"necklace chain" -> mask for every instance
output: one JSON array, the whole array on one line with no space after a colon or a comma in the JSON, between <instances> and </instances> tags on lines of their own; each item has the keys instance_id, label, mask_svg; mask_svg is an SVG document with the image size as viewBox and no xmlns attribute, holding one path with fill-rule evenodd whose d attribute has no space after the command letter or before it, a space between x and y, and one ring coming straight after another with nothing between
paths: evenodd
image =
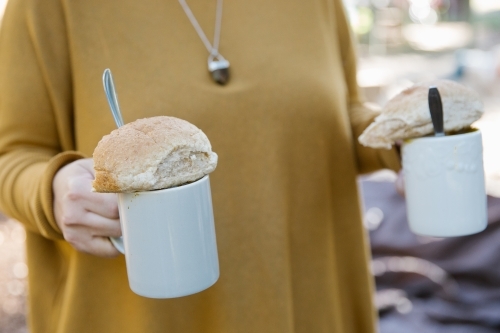
<instances>
[{"instance_id":1,"label":"necklace chain","mask_svg":"<svg viewBox=\"0 0 500 333\"><path fill-rule=\"evenodd\" d=\"M213 43L211 44L185 0L178 0L186 15L209 53L207 61L208 69L211 74L213 80L220 85L224 85L228 82L230 75L229 69L230 63L218 52L220 38L222 14L223 0L217 0L215 25Z\"/></svg>"},{"instance_id":2,"label":"necklace chain","mask_svg":"<svg viewBox=\"0 0 500 333\"><path fill-rule=\"evenodd\" d=\"M216 17L214 35L213 41L213 45L211 44L190 8L185 0L178 0L188 18L205 46L210 55L217 58L221 56L218 51L220 37L221 25L222 14L223 0L217 0Z\"/></svg>"}]
</instances>

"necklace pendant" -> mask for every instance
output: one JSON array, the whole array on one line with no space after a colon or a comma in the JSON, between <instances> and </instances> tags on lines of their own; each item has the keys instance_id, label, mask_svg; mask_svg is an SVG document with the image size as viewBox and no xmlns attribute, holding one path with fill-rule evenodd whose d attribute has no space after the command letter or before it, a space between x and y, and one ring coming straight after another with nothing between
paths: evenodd
<instances>
[{"instance_id":1,"label":"necklace pendant","mask_svg":"<svg viewBox=\"0 0 500 333\"><path fill-rule=\"evenodd\" d=\"M219 58L222 58L217 60L213 59L209 59L208 64L208 68L214 81L219 84L221 85L225 85L229 81L230 75L229 70L229 66L230 66L228 61L221 57Z\"/></svg>"}]
</instances>

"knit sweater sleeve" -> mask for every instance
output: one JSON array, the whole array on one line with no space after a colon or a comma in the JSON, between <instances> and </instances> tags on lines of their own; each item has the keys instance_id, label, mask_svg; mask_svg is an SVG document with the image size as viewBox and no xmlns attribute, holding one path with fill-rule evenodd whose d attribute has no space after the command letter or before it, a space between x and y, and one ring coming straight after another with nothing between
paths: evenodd
<instances>
[{"instance_id":1,"label":"knit sweater sleeve","mask_svg":"<svg viewBox=\"0 0 500 333\"><path fill-rule=\"evenodd\" d=\"M65 30L63 10L58 1L14 0L8 2L0 33L0 210L24 224L30 230L52 239L61 239L62 235L56 224L52 208L52 180L55 173L64 165L82 157L81 153L73 151L72 116L72 93L69 56Z\"/></svg>"},{"instance_id":2,"label":"knit sweater sleeve","mask_svg":"<svg viewBox=\"0 0 500 333\"><path fill-rule=\"evenodd\" d=\"M378 116L379 112L367 106L363 101L356 78L357 72L355 43L341 0L335 1L337 7L335 11L336 15L337 29L343 63L344 75L347 88L347 103L349 106L349 116L357 160L358 170L359 173L366 173L385 168L396 171L401 168L399 156L395 148L390 150L380 149L374 149L362 146L358 141L358 138L374 119Z\"/></svg>"}]
</instances>

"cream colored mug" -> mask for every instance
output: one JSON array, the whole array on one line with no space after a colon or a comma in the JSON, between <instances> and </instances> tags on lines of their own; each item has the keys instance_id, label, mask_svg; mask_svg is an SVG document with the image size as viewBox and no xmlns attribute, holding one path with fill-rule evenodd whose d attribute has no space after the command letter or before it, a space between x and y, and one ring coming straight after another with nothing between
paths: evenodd
<instances>
[{"instance_id":1,"label":"cream colored mug","mask_svg":"<svg viewBox=\"0 0 500 333\"><path fill-rule=\"evenodd\" d=\"M448 237L468 235L479 232L485 229L487 224L487 206L482 151L482 138L479 129L468 133L438 137L425 137L407 140L402 145L402 155L408 220L410 228L416 234L440 237Z\"/></svg>"}]
</instances>

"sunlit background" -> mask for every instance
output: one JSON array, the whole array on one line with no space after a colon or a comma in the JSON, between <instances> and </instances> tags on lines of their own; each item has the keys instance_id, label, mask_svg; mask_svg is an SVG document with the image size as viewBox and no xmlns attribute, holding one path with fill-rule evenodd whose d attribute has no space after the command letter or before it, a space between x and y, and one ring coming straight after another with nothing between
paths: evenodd
<instances>
[{"instance_id":1,"label":"sunlit background","mask_svg":"<svg viewBox=\"0 0 500 333\"><path fill-rule=\"evenodd\" d=\"M25 240L26 236L23 227L15 221L6 217L0 213L0 333L27 333L28 329L26 323L26 305L28 268L25 262ZM8 0L0 0L0 23L4 12Z\"/></svg>"},{"instance_id":2,"label":"sunlit background","mask_svg":"<svg viewBox=\"0 0 500 333\"><path fill-rule=\"evenodd\" d=\"M485 115L474 125L481 129L483 136L484 158L489 207L489 226L484 232L466 237L447 239L417 236L409 231L406 220L404 200L395 193L393 183L395 173L381 172L360 180L360 186L363 190L364 212L364 224L369 232L373 257L371 267L377 283L376 304L380 313L380 333L449 333L487 333L500 331L500 323L497 319L500 312L500 278L498 274L500 242L500 200L494 197L500 197L500 0L343 0L359 45L359 62L358 81L368 101L383 107L388 100L416 82L444 78L454 80L472 88L480 94L485 106Z\"/></svg>"},{"instance_id":3,"label":"sunlit background","mask_svg":"<svg viewBox=\"0 0 500 333\"><path fill-rule=\"evenodd\" d=\"M27 287L26 278L28 273L28 269L25 263L24 251L25 235L24 228L18 223L8 219L0 215L0 333L27 333L25 316L26 310L26 297Z\"/></svg>"},{"instance_id":4,"label":"sunlit background","mask_svg":"<svg viewBox=\"0 0 500 333\"><path fill-rule=\"evenodd\" d=\"M486 114L475 124L483 130L485 169L487 177L488 193L500 195L500 155L498 151L500 140L500 112L500 0L344 0L353 30L359 43L359 62L358 81L369 101L383 107L387 100L416 82L441 78L452 79L471 87L480 94L485 105Z\"/></svg>"},{"instance_id":5,"label":"sunlit background","mask_svg":"<svg viewBox=\"0 0 500 333\"><path fill-rule=\"evenodd\" d=\"M0 0L0 17L2 16L7 2L7 0Z\"/></svg>"},{"instance_id":6,"label":"sunlit background","mask_svg":"<svg viewBox=\"0 0 500 333\"><path fill-rule=\"evenodd\" d=\"M485 152L484 156L488 191L492 195L500 196L500 0L343 0L359 45L359 66L358 81L369 102L382 106L397 93L416 82L438 78L446 78L458 81L474 89L480 93L485 104L486 113L477 124L483 131ZM25 233L19 224L0 215L0 333L16 333L27 332L25 317L26 279L28 271L24 261L24 251ZM372 261L372 270L377 277L387 271L417 271L439 284L446 285L449 277L439 266L419 258L401 258L388 256ZM412 304L403 290L388 289L383 293L378 293L377 304L379 308L395 306L400 313L412 312ZM375 231L387 217L379 207L365 207L365 226L371 232ZM0 19L7 1L0 0ZM436 240L421 238L422 243L431 243ZM387 180L395 175L384 173Z\"/></svg>"}]
</instances>

